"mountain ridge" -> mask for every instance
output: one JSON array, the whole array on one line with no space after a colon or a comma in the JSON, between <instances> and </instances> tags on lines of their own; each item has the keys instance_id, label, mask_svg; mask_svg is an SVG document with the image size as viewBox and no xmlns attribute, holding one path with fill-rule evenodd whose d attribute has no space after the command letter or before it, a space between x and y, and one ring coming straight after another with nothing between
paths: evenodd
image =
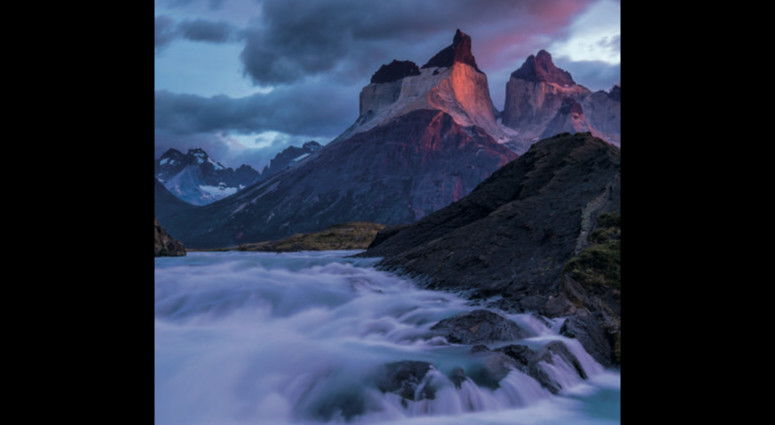
<instances>
[{"instance_id":1,"label":"mountain ridge","mask_svg":"<svg viewBox=\"0 0 775 425\"><path fill-rule=\"evenodd\" d=\"M496 142L482 129L475 127L461 127L446 113L435 110L416 110L396 120L355 136L338 144L328 145L296 166L285 170L243 191L220 201L168 219L166 226L190 248L214 248L281 238L296 233L312 232L341 222L362 221L390 224L411 222L465 195L493 171L518 156Z\"/></svg>"},{"instance_id":2,"label":"mountain ridge","mask_svg":"<svg viewBox=\"0 0 775 425\"><path fill-rule=\"evenodd\" d=\"M155 177L171 193L178 198L190 204L199 206L206 205L230 195L255 182L260 174L250 166L243 164L235 170L225 166L214 160L201 148L188 149L186 155L177 149L171 148L164 152L159 159L155 160Z\"/></svg>"}]
</instances>

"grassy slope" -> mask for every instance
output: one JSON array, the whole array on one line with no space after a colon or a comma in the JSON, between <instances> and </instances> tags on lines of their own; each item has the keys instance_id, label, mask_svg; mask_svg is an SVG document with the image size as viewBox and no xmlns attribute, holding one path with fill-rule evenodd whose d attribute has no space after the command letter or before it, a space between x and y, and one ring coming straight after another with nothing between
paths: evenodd
<instances>
[{"instance_id":1,"label":"grassy slope","mask_svg":"<svg viewBox=\"0 0 775 425\"><path fill-rule=\"evenodd\" d=\"M613 212L602 214L598 217L598 228L590 235L589 240L591 244L565 265L564 270L589 293L608 298L619 299L621 288L621 216ZM613 344L615 361L620 364L620 325L618 317L610 330Z\"/></svg>"},{"instance_id":2,"label":"grassy slope","mask_svg":"<svg viewBox=\"0 0 775 425\"><path fill-rule=\"evenodd\" d=\"M382 224L366 222L350 222L330 227L319 232L293 235L279 240L246 244L220 249L216 249L212 251L253 251L276 252L289 252L307 250L317 251L330 250L345 250L366 249L374 239L378 231L384 228Z\"/></svg>"}]
</instances>

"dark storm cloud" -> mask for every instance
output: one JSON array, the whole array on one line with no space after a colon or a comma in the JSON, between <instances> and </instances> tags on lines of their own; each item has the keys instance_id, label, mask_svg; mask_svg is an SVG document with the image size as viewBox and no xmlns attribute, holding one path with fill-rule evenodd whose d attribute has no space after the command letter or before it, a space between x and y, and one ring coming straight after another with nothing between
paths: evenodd
<instances>
[{"instance_id":1,"label":"dark storm cloud","mask_svg":"<svg viewBox=\"0 0 775 425\"><path fill-rule=\"evenodd\" d=\"M157 51L162 48L177 36L174 20L166 16L163 15L155 17L154 27L155 25L155 48Z\"/></svg>"},{"instance_id":2,"label":"dark storm cloud","mask_svg":"<svg viewBox=\"0 0 775 425\"><path fill-rule=\"evenodd\" d=\"M333 137L345 130L357 118L358 112L357 98L361 87L324 84L315 81L304 84L279 87L267 94L256 94L241 98L234 98L222 95L210 97L187 94L176 94L165 91L157 91L155 97L155 129L178 134L189 134L216 131L233 131L246 134L268 131L274 131L295 135L313 134Z\"/></svg>"},{"instance_id":3,"label":"dark storm cloud","mask_svg":"<svg viewBox=\"0 0 775 425\"><path fill-rule=\"evenodd\" d=\"M222 21L218 22L201 19L195 20L187 20L179 23L177 28L183 38L193 41L199 41L217 43L223 43L231 40L235 31L234 27L230 24Z\"/></svg>"},{"instance_id":4,"label":"dark storm cloud","mask_svg":"<svg viewBox=\"0 0 775 425\"><path fill-rule=\"evenodd\" d=\"M437 1L401 0L374 2L364 2L360 0L322 0L313 2L302 0L265 0L262 4L262 16L252 21L244 31L245 46L241 54L246 74L255 84L272 84L291 83L310 75L334 72L351 76L374 72L379 66L395 58L413 60L421 65L437 52L451 43L454 32L458 28L472 36L474 45L483 45L491 38L504 39L504 32L512 39L519 39L519 33L531 36L544 35L557 36L578 12L588 5L588 1L554 0L495 0L486 2L486 7L476 0L457 0ZM485 65L494 60L491 49L478 51L475 47L474 56ZM480 33L484 39L476 39Z\"/></svg>"},{"instance_id":5,"label":"dark storm cloud","mask_svg":"<svg viewBox=\"0 0 775 425\"><path fill-rule=\"evenodd\" d=\"M235 26L227 22L221 21L214 21L202 19L188 20L177 22L169 16L163 15L155 17L155 49L157 53L174 40L180 38L198 42L223 43L238 40L240 36L239 32Z\"/></svg>"}]
</instances>

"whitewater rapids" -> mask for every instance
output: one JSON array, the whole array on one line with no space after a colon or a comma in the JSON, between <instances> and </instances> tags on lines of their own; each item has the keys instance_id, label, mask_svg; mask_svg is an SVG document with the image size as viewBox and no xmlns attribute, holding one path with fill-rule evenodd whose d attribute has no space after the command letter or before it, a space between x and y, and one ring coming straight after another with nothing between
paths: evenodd
<instances>
[{"instance_id":1,"label":"whitewater rapids","mask_svg":"<svg viewBox=\"0 0 775 425\"><path fill-rule=\"evenodd\" d=\"M512 369L496 388L479 385L468 377L457 388L449 377L457 367L466 371L478 361L470 353L471 346L452 344L431 332L429 328L442 319L479 308L454 294L418 289L411 281L372 268L378 259L347 258L353 251L289 253L195 252L183 257L163 257L155 259L155 425L333 424L338 423L381 424L511 424L531 425L578 424L620 424L620 372L603 368L587 354L576 340L557 335L563 319L548 320L528 314L502 314L535 335L513 343L536 347L558 340L565 343L590 377L584 381L560 360L544 368L564 389L555 396L522 371ZM435 398L408 402L392 392L384 393L373 385L373 377L381 365L405 360L424 361L434 365L421 384L436 386ZM508 343L488 344L491 349Z\"/></svg>"}]
</instances>

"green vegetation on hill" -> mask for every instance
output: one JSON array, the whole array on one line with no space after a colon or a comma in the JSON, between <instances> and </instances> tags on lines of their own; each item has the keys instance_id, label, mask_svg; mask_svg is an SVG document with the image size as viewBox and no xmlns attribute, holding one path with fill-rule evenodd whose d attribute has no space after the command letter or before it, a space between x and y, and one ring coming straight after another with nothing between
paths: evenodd
<instances>
[{"instance_id":1,"label":"green vegetation on hill","mask_svg":"<svg viewBox=\"0 0 775 425\"><path fill-rule=\"evenodd\" d=\"M620 215L614 212L600 214L598 218L598 228L588 237L591 245L580 252L578 256L570 260L565 266L565 272L570 273L572 278L586 288L592 290L606 288L619 291L621 278L621 262Z\"/></svg>"},{"instance_id":2,"label":"green vegetation on hill","mask_svg":"<svg viewBox=\"0 0 775 425\"><path fill-rule=\"evenodd\" d=\"M570 260L564 267L564 272L569 273L572 278L591 294L596 294L605 299L619 299L621 288L621 216L614 212L600 214L597 219L597 228L589 237L590 246L581 251L578 256ZM611 316L605 327L611 345L615 363L621 364L621 340L620 321L617 313Z\"/></svg>"},{"instance_id":3,"label":"green vegetation on hill","mask_svg":"<svg viewBox=\"0 0 775 425\"><path fill-rule=\"evenodd\" d=\"M374 239L377 233L386 226L377 223L363 222L350 222L330 227L319 232L293 235L279 240L245 244L219 250L279 252L288 252L308 250L314 251L335 250L347 250L366 249Z\"/></svg>"}]
</instances>

